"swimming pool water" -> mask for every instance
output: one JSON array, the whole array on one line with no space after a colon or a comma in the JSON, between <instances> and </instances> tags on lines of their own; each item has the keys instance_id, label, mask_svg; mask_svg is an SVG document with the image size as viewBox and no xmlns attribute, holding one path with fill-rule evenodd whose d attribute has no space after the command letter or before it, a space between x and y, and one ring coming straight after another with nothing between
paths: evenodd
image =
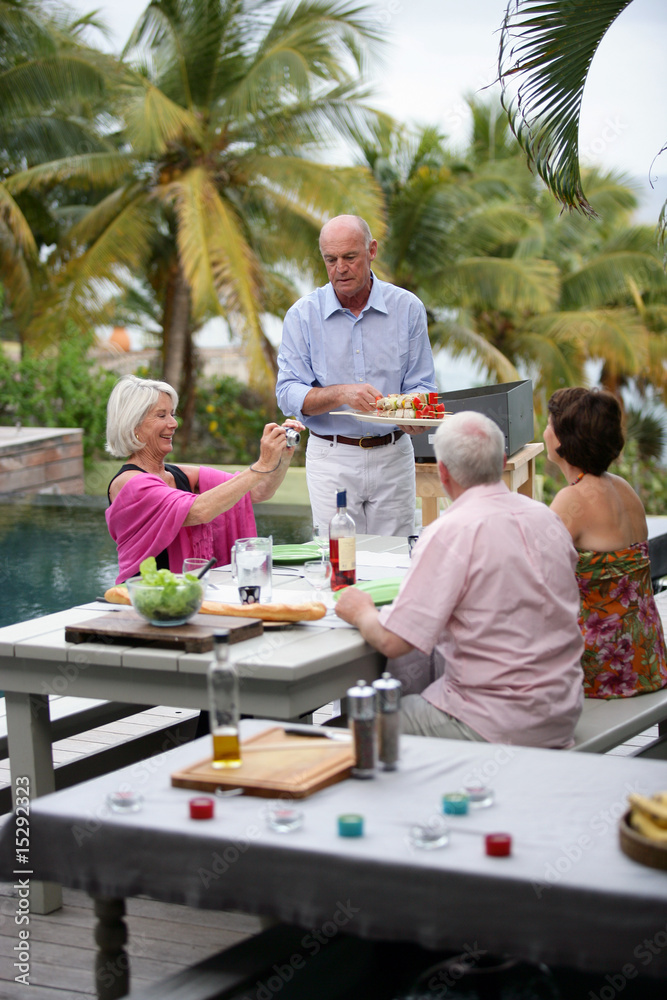
<instances>
[{"instance_id":1,"label":"swimming pool water","mask_svg":"<svg viewBox=\"0 0 667 1000\"><path fill-rule=\"evenodd\" d=\"M117 573L116 547L109 535L104 516L106 505L104 498L72 496L56 497L38 495L30 498L0 497L0 627L64 609L93 600L114 584ZM286 544L306 541L312 536L309 509L286 513L282 509L267 505L256 510L258 535L273 534L275 544Z\"/></svg>"}]
</instances>

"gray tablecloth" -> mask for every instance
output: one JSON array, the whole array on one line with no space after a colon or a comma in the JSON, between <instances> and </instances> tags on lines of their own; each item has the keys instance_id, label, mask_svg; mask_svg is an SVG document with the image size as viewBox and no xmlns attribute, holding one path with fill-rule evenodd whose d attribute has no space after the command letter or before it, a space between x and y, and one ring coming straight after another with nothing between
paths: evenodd
<instances>
[{"instance_id":1,"label":"gray tablecloth","mask_svg":"<svg viewBox=\"0 0 667 1000\"><path fill-rule=\"evenodd\" d=\"M347 780L299 802L306 819L300 832L281 834L268 829L265 816L267 800L249 796L216 800L213 821L191 821L187 802L196 793L170 787L170 773L209 754L208 739L192 743L136 765L32 802L30 822L30 868L35 878L51 879L107 898L144 894L201 908L235 908L303 926L305 941L324 941L339 929L365 937L416 941L428 947L478 947L493 952L508 951L521 958L610 971L631 963L641 975L667 975L667 872L644 867L624 856L619 847L618 824L631 790L647 794L667 788L667 766L656 761L404 737L399 771L367 781ZM481 780L495 789L493 807L450 819L451 838L448 847L427 853L409 845L409 826L439 813L442 793L458 790L468 780ZM120 817L108 811L107 793L129 787L144 797L143 811ZM14 830L9 822L0 839L0 876L12 882L16 877ZM483 833L503 831L513 835L513 855L498 859L485 856ZM366 833L362 839L341 839L337 833L337 816L350 811L364 814ZM245 735L268 725L255 720L244 723Z\"/></svg>"}]
</instances>

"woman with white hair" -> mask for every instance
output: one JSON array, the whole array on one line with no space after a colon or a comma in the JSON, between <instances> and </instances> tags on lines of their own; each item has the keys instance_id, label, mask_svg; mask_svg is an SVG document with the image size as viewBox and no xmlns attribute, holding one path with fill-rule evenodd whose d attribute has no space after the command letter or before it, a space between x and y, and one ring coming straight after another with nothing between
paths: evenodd
<instances>
[{"instance_id":1,"label":"woman with white hair","mask_svg":"<svg viewBox=\"0 0 667 1000\"><path fill-rule=\"evenodd\" d=\"M116 457L129 457L109 485L106 518L110 533L118 547L119 573L116 582L121 583L138 572L144 558L155 556L158 566L180 573L184 558L192 557L215 558L220 565L229 563L232 543L239 537L251 537L257 534L252 503L269 500L283 480L294 452L286 440L286 427L304 430L300 421L288 420L281 426L272 422L265 426L260 443L260 457L247 469L234 475L204 466L166 464L165 460L173 446L173 436L178 426L175 414L178 402L177 392L168 383L126 375L118 381L109 398L107 409L107 450Z\"/></svg>"}]
</instances>

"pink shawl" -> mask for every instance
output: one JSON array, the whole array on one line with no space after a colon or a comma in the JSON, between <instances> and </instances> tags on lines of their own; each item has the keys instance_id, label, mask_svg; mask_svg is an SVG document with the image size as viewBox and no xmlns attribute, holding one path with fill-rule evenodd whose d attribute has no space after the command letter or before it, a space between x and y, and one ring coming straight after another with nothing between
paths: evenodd
<instances>
[{"instance_id":1,"label":"pink shawl","mask_svg":"<svg viewBox=\"0 0 667 1000\"><path fill-rule=\"evenodd\" d=\"M183 559L191 556L207 558L215 557L219 566L230 563L231 546L237 538L256 536L256 527L252 503L248 492L233 507L206 524L183 527L183 523L197 495L170 487L157 476L146 473L135 476L125 484L106 512L106 519L110 533L118 548L119 572L116 583L121 583L139 572L139 564L150 555L155 556L167 547L170 570L181 573ZM199 474L199 489L202 493L233 478L232 474L201 466Z\"/></svg>"}]
</instances>

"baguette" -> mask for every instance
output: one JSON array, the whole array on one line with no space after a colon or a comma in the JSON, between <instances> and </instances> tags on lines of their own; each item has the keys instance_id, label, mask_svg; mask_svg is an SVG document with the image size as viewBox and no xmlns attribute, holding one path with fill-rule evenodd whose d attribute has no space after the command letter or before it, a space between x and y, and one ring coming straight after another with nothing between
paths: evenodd
<instances>
[{"instance_id":1,"label":"baguette","mask_svg":"<svg viewBox=\"0 0 667 1000\"><path fill-rule=\"evenodd\" d=\"M286 621L293 622L318 620L324 617L326 613L326 606L320 602L311 602L299 604L270 603L264 604L260 603L240 605L209 601L204 601L199 613L245 617L267 621Z\"/></svg>"},{"instance_id":2,"label":"baguette","mask_svg":"<svg viewBox=\"0 0 667 1000\"><path fill-rule=\"evenodd\" d=\"M127 589L125 586L120 585L109 588L104 595L105 600L109 603L116 604L131 605L131 603Z\"/></svg>"},{"instance_id":3,"label":"baguette","mask_svg":"<svg viewBox=\"0 0 667 1000\"><path fill-rule=\"evenodd\" d=\"M317 620L323 618L327 612L324 604L320 602L312 602L300 604L280 604L276 603L239 605L204 600L198 613L216 615L221 615L259 619L267 621L286 621L293 622ZM119 585L109 588L104 595L106 601L113 604L131 605L126 586Z\"/></svg>"}]
</instances>

